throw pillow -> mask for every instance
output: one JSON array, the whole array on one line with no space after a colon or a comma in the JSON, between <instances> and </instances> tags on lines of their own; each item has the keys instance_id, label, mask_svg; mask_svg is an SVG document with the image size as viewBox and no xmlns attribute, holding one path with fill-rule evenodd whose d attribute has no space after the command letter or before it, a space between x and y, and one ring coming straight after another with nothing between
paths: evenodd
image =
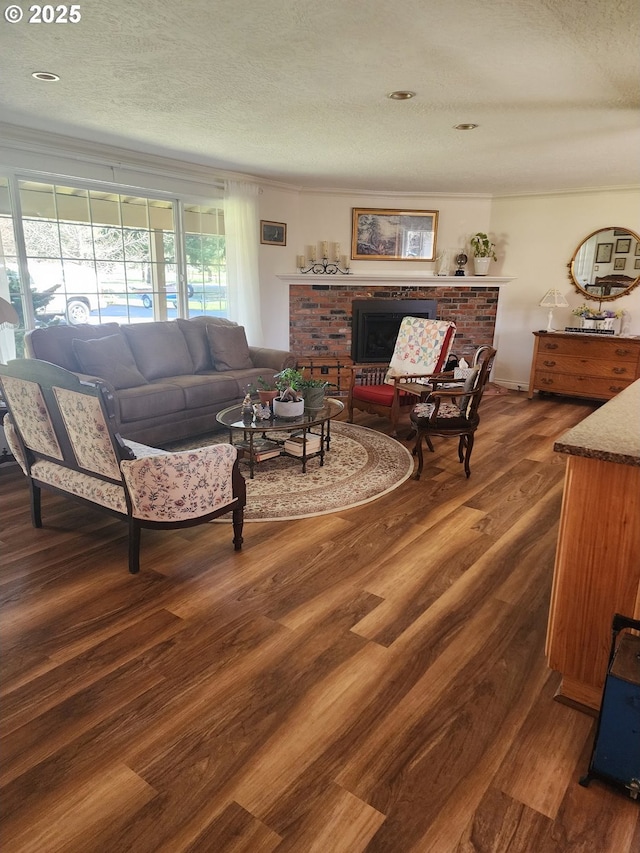
<instances>
[{"instance_id":1,"label":"throw pillow","mask_svg":"<svg viewBox=\"0 0 640 853\"><path fill-rule=\"evenodd\" d=\"M233 326L207 325L207 334L213 363L216 370L221 371L240 369L249 369L253 367L246 338L244 326Z\"/></svg>"},{"instance_id":2,"label":"throw pillow","mask_svg":"<svg viewBox=\"0 0 640 853\"><path fill-rule=\"evenodd\" d=\"M173 321L157 321L150 323L136 323L123 326L122 330L128 342L138 368L148 381L169 377L192 374L194 369L187 343L178 325Z\"/></svg>"},{"instance_id":3,"label":"throw pillow","mask_svg":"<svg viewBox=\"0 0 640 853\"><path fill-rule=\"evenodd\" d=\"M479 372L479 367L470 368L464 383L462 391L469 392L475 390ZM461 414L466 417L468 416L468 411L472 398L471 396L464 396L459 398L459 403L458 403Z\"/></svg>"},{"instance_id":4,"label":"throw pillow","mask_svg":"<svg viewBox=\"0 0 640 853\"><path fill-rule=\"evenodd\" d=\"M77 360L83 372L106 380L116 389L123 389L148 384L145 378L138 369L127 341L120 333L100 338L83 340L76 338L72 340L72 347Z\"/></svg>"}]
</instances>

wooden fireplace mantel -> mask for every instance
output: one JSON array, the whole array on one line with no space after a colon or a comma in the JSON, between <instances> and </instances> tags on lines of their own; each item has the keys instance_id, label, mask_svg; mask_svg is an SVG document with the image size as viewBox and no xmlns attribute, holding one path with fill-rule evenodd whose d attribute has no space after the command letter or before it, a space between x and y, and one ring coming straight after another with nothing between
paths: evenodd
<instances>
[{"instance_id":1,"label":"wooden fireplace mantel","mask_svg":"<svg viewBox=\"0 0 640 853\"><path fill-rule=\"evenodd\" d=\"M294 282L299 284L330 283L336 286L349 286L355 282L361 283L366 282L373 285L382 285L392 283L419 284L425 286L452 286L483 285L489 287L500 286L512 281L516 277L470 276L441 276L421 274L413 274L400 272L370 274L357 273L346 275L338 274L320 275L299 273L295 274L277 274L277 278L286 283Z\"/></svg>"}]
</instances>

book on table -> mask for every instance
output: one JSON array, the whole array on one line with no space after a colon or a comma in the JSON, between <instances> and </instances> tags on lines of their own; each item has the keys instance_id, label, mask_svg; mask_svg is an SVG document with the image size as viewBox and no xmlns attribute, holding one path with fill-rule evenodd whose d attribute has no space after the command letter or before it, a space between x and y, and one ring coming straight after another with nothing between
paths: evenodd
<instances>
[{"instance_id":1,"label":"book on table","mask_svg":"<svg viewBox=\"0 0 640 853\"><path fill-rule=\"evenodd\" d=\"M284 442L284 450L292 455L303 456L306 449L306 455L310 455L319 452L321 448L321 440L320 436L313 433L307 433L306 438L302 435L293 435Z\"/></svg>"},{"instance_id":2,"label":"book on table","mask_svg":"<svg viewBox=\"0 0 640 853\"><path fill-rule=\"evenodd\" d=\"M282 447L276 442L260 439L253 442L253 458L256 463L280 455ZM250 441L241 441L236 446L238 450L239 458L248 458L250 454Z\"/></svg>"},{"instance_id":3,"label":"book on table","mask_svg":"<svg viewBox=\"0 0 640 853\"><path fill-rule=\"evenodd\" d=\"M275 450L271 450L258 452L254 453L254 461L257 462L265 461L265 460L276 457L280 455L281 451L279 448Z\"/></svg>"}]
</instances>

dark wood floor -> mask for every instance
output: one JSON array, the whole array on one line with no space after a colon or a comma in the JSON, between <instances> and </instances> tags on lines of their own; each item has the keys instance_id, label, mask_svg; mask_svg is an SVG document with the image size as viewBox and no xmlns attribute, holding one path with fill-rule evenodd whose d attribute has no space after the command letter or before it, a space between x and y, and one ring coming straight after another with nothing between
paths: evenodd
<instances>
[{"instance_id":1,"label":"dark wood floor","mask_svg":"<svg viewBox=\"0 0 640 853\"><path fill-rule=\"evenodd\" d=\"M534 399L512 392L485 398L470 480L464 478L452 441L439 440L420 483L410 480L377 502L340 513L292 522L246 524L244 551L233 552L229 525L213 524L182 531L143 532L141 574L128 575L125 525L48 494L43 497L44 530L31 528L24 479L12 465L0 467L2 573L0 577L2 684L0 771L3 851L159 852L334 853L436 851L639 853L640 806L596 782L586 789L577 784L589 761L595 720L552 699L559 677L545 666L544 641L565 459L552 451L553 438L587 415L594 407L576 402ZM362 416L359 423L385 429L383 420Z\"/></svg>"}]
</instances>

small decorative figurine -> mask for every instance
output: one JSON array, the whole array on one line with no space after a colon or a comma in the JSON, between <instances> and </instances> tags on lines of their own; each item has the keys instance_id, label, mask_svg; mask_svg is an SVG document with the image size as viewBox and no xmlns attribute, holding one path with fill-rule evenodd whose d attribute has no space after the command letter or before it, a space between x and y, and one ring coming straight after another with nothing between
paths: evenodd
<instances>
[{"instance_id":1,"label":"small decorative figurine","mask_svg":"<svg viewBox=\"0 0 640 853\"><path fill-rule=\"evenodd\" d=\"M250 393L247 393L244 398L242 405L242 420L248 423L252 421L254 416L254 412L253 405L251 401Z\"/></svg>"},{"instance_id":2,"label":"small decorative figurine","mask_svg":"<svg viewBox=\"0 0 640 853\"><path fill-rule=\"evenodd\" d=\"M468 256L463 252L459 252L456 256L455 261L456 259L457 268L455 272L455 276L464 276L465 274L464 267L468 260Z\"/></svg>"}]
</instances>

